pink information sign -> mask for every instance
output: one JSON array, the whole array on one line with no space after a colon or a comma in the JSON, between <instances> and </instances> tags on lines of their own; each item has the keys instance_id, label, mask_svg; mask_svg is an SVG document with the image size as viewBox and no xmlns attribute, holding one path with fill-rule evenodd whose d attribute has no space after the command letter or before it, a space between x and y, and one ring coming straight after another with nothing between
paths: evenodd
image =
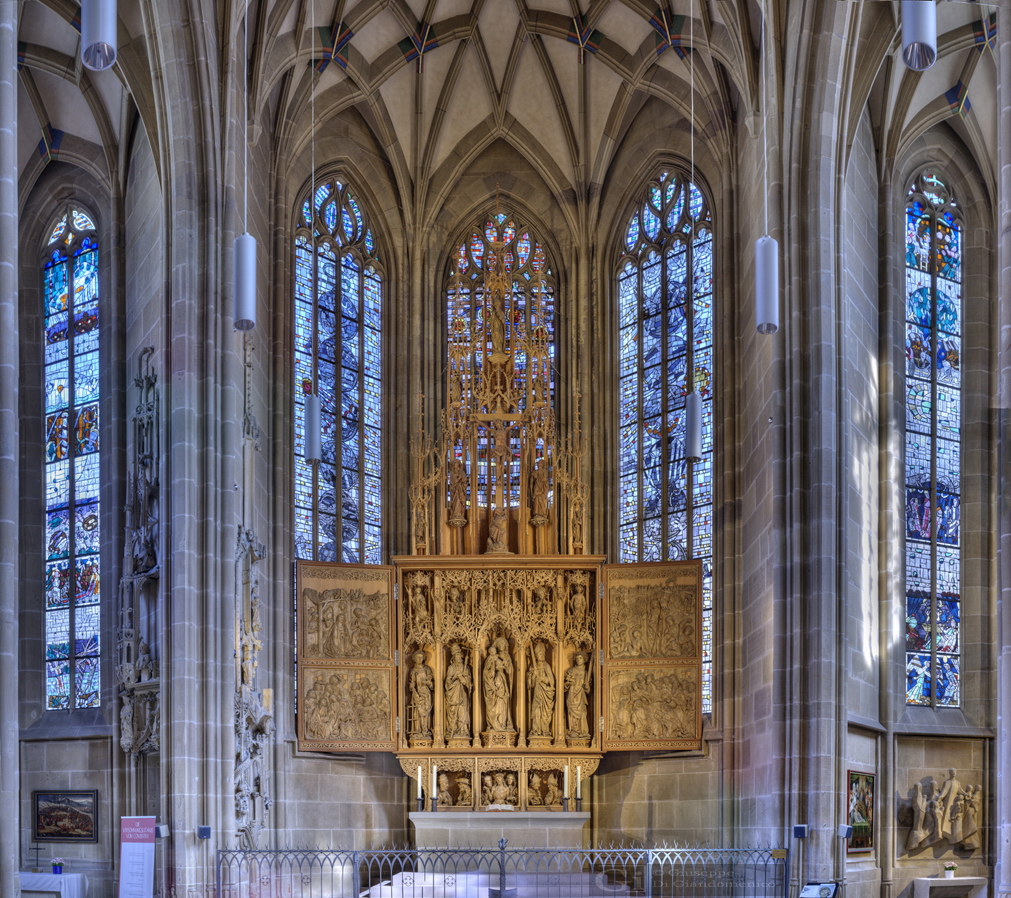
<instances>
[{"instance_id":1,"label":"pink information sign","mask_svg":"<svg viewBox=\"0 0 1011 898\"><path fill-rule=\"evenodd\" d=\"M121 817L121 851L119 875L119 898L152 898L154 882L155 817Z\"/></svg>"}]
</instances>

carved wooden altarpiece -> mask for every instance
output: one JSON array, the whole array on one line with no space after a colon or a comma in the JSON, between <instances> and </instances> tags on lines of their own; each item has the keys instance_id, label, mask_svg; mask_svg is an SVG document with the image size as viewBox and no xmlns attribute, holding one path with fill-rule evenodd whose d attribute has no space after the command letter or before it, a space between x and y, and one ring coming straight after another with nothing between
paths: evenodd
<instances>
[{"instance_id":1,"label":"carved wooden altarpiece","mask_svg":"<svg viewBox=\"0 0 1011 898\"><path fill-rule=\"evenodd\" d=\"M299 562L297 576L298 745L312 751L395 751L406 774L416 778L420 767L425 795L431 797L431 769L437 765L436 798L445 810L479 810L494 804L534 810L561 809L564 771L589 777L607 750L681 750L701 747L701 563L696 561L605 566L603 556L583 555L586 498L578 400L572 433L559 441L554 414L550 339L551 271L543 264L521 284L507 261L518 239L508 216L496 214L497 228L480 277L468 280L458 262L453 282L445 412L439 442L426 435L423 421L412 447L416 468L410 491L412 555L396 556L393 567Z\"/></svg>"}]
</instances>

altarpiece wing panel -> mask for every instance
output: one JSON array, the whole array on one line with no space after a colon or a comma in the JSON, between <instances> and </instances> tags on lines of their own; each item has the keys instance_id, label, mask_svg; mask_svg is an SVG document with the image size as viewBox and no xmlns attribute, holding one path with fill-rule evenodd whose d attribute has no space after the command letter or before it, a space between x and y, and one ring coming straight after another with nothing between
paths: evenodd
<instances>
[{"instance_id":1,"label":"altarpiece wing panel","mask_svg":"<svg viewBox=\"0 0 1011 898\"><path fill-rule=\"evenodd\" d=\"M384 566L309 562L296 563L298 703L297 738L300 751L392 751L397 748L395 724L398 715L395 663L393 568Z\"/></svg>"},{"instance_id":2,"label":"altarpiece wing panel","mask_svg":"<svg viewBox=\"0 0 1011 898\"><path fill-rule=\"evenodd\" d=\"M700 561L605 565L604 631L603 750L689 750L701 748L701 697L702 627L701 610L702 566Z\"/></svg>"}]
</instances>

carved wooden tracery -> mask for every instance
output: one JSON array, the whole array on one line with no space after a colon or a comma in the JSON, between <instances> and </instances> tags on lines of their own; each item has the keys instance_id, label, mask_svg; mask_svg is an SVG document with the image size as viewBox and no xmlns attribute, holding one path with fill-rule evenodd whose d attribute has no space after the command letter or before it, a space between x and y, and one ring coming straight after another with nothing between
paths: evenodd
<instances>
[{"instance_id":1,"label":"carved wooden tracery","mask_svg":"<svg viewBox=\"0 0 1011 898\"><path fill-rule=\"evenodd\" d=\"M439 767L435 792L443 808L472 810L495 805L540 809L559 808L565 768L585 778L595 771L604 750L689 749L701 746L701 566L697 561L605 566L603 557L582 554L587 491L582 478L583 450L578 411L570 436L558 440L552 402L552 377L543 323L546 265L537 270L521 300L505 263L511 222L501 215L488 222L490 244L482 277L456 286L466 299L455 304L450 329L446 400L439 441L427 435L422 422L412 448L416 468L410 494L413 555L394 557L394 567L303 562L298 567L299 748L318 751L393 750L410 777L421 775L426 797L432 789L431 769Z\"/></svg>"}]
</instances>

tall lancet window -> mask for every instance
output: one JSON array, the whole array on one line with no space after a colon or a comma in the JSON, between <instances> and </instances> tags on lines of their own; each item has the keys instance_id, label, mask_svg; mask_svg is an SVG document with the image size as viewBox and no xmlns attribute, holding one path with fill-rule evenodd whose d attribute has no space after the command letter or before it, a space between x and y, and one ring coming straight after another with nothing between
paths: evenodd
<instances>
[{"instance_id":1,"label":"tall lancet window","mask_svg":"<svg viewBox=\"0 0 1011 898\"><path fill-rule=\"evenodd\" d=\"M462 465L475 496L468 495L465 505L517 507L521 501L523 463L532 471L547 471L555 464L548 456L553 443L555 278L545 247L527 225L511 214L496 211L455 248L447 286L448 352L448 436L454 460ZM479 414L485 422L472 448L463 436L464 421L468 414ZM531 458L522 460L519 420L525 415ZM462 506L454 512L463 518ZM453 495L447 500L453 508Z\"/></svg>"},{"instance_id":2,"label":"tall lancet window","mask_svg":"<svg viewBox=\"0 0 1011 898\"><path fill-rule=\"evenodd\" d=\"M100 706L100 636L99 333L98 247L93 220L84 212L74 208L62 216L50 232L43 267L45 398L46 447L44 464L46 533L45 552L45 605L46 705L48 709L76 709Z\"/></svg>"},{"instance_id":3,"label":"tall lancet window","mask_svg":"<svg viewBox=\"0 0 1011 898\"><path fill-rule=\"evenodd\" d=\"M374 231L364 210L347 186L333 178L318 186L311 201L307 195L300 205L295 236L295 554L302 560L382 563L381 329L384 282ZM322 406L322 461L312 466L305 461L304 397L312 392L317 384Z\"/></svg>"},{"instance_id":4,"label":"tall lancet window","mask_svg":"<svg viewBox=\"0 0 1011 898\"><path fill-rule=\"evenodd\" d=\"M677 172L667 170L651 181L627 223L617 273L619 328L619 555L621 562L703 559L703 711L711 711L712 638L713 380L713 257L711 213L702 191ZM686 459L686 395L693 386L701 394L703 414L703 457L700 463Z\"/></svg>"},{"instance_id":5,"label":"tall lancet window","mask_svg":"<svg viewBox=\"0 0 1011 898\"><path fill-rule=\"evenodd\" d=\"M918 176L908 193L906 209L906 376L905 500L906 536L906 704L939 707L960 705L960 594L961 398L960 359L962 322L961 217L947 184L930 170Z\"/></svg>"}]
</instances>

